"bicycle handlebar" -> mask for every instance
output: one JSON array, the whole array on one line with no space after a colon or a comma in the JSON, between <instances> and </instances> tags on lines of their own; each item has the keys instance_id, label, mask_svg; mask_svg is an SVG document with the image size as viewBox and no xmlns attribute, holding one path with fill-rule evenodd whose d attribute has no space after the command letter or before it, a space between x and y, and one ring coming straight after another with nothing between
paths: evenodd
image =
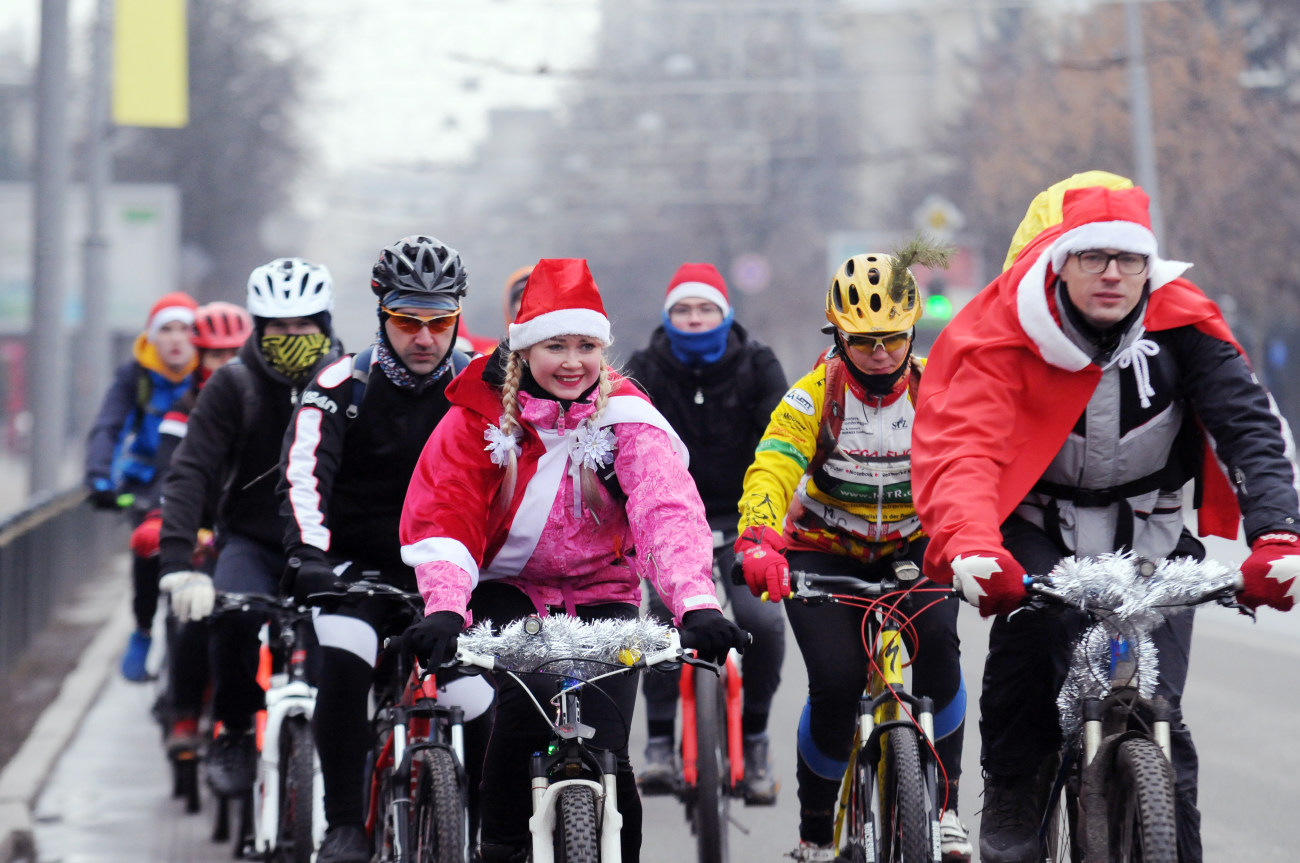
<instances>
[{"instance_id":1,"label":"bicycle handlebar","mask_svg":"<svg viewBox=\"0 0 1300 863\"><path fill-rule=\"evenodd\" d=\"M603 673L613 666L621 666L629 670L647 668L663 663L684 661L685 653L677 630L643 619L598 621L587 623L564 616L543 618L531 617L514 621L495 634L488 623L480 624L461 634L455 664L488 670L528 672L548 668L579 678L588 677L586 665L597 664Z\"/></svg>"},{"instance_id":2,"label":"bicycle handlebar","mask_svg":"<svg viewBox=\"0 0 1300 863\"><path fill-rule=\"evenodd\" d=\"M824 574L798 570L790 570L792 598L806 603L833 602L837 596L844 595L872 598L905 591L921 581L920 577L906 580L895 577L888 577L875 581L845 574ZM936 589L942 590L945 586L935 585ZM954 589L951 595L958 595Z\"/></svg>"},{"instance_id":3,"label":"bicycle handlebar","mask_svg":"<svg viewBox=\"0 0 1300 863\"><path fill-rule=\"evenodd\" d=\"M1051 604L1116 613L1123 617L1154 612L1161 613L1213 602L1250 614L1250 610L1235 600L1242 583L1240 571L1214 560L1198 561L1182 558L1154 561L1125 553L1109 553L1089 558L1066 558L1047 575L1024 577L1029 607Z\"/></svg>"}]
</instances>

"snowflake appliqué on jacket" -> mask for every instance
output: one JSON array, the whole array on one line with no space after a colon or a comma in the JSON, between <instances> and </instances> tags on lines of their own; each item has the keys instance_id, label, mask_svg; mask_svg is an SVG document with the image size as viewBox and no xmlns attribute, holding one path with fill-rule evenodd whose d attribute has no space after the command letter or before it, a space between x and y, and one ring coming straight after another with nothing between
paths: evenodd
<instances>
[{"instance_id":1,"label":"snowflake appliqu\u00e9 on jacket","mask_svg":"<svg viewBox=\"0 0 1300 863\"><path fill-rule=\"evenodd\" d=\"M508 465L510 456L512 452L517 458L521 450L518 437L515 433L505 433L499 425L489 424L483 435L488 444L483 448L490 453L491 462L499 466L504 467ZM504 416L499 423L504 424Z\"/></svg>"},{"instance_id":2,"label":"snowflake appliqu\u00e9 on jacket","mask_svg":"<svg viewBox=\"0 0 1300 863\"><path fill-rule=\"evenodd\" d=\"M588 422L583 424L577 429L571 457L590 470L594 471L613 462L617 445L613 431L607 427L594 427Z\"/></svg>"}]
</instances>

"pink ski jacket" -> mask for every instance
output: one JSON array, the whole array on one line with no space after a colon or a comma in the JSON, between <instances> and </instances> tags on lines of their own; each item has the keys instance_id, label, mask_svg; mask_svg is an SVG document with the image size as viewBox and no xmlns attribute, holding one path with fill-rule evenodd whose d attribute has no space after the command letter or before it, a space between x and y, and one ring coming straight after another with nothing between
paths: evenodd
<instances>
[{"instance_id":1,"label":"pink ski jacket","mask_svg":"<svg viewBox=\"0 0 1300 863\"><path fill-rule=\"evenodd\" d=\"M558 402L519 393L524 430L517 444L518 477L510 508L504 512L497 499L507 470L496 461L502 450L500 390L481 380L488 358L478 358L446 389L453 406L426 443L408 490L400 526L403 560L415 569L428 614L449 609L470 620L466 605L479 581L502 580L527 592L540 614L561 607L571 614L576 605L641 601L640 578L647 578L679 621L685 611L719 608L711 579L712 541L701 500L686 467L685 447L665 419L629 381L619 378L597 427L612 431L615 473L626 500L619 501L602 485L599 506L592 511L575 491L575 463L591 430L582 423L596 411L591 401L575 403L566 412Z\"/></svg>"}]
</instances>

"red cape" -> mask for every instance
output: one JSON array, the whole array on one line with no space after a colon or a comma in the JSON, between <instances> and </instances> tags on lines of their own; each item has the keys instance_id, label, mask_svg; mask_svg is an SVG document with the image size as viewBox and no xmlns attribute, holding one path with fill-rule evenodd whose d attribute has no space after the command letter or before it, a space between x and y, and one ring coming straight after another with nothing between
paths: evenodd
<instances>
[{"instance_id":1,"label":"red cape","mask_svg":"<svg viewBox=\"0 0 1300 863\"><path fill-rule=\"evenodd\" d=\"M1026 246L1013 266L976 296L942 331L931 353L920 387L913 437L912 463L914 494L923 525L931 540L926 556L926 574L941 581L951 581L951 560L959 554L1000 549L1002 542L1000 527L1049 466L1085 408L1102 374L1095 364L1074 372L1049 362L1026 329L1017 296L1038 283L1024 280L1061 231L1054 225ZM1189 281L1177 277L1152 291L1143 321L1148 332L1190 326L1240 349L1216 305ZM1235 495L1210 447L1206 446L1199 533L1236 538L1240 515ZM1041 290L1047 293L1055 278L1049 266Z\"/></svg>"}]
</instances>

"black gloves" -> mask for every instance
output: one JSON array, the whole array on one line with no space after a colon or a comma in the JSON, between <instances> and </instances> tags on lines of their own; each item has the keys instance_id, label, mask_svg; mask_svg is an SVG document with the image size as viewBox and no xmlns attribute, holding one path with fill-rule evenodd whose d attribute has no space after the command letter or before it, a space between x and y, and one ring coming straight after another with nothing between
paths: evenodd
<instances>
[{"instance_id":1,"label":"black gloves","mask_svg":"<svg viewBox=\"0 0 1300 863\"><path fill-rule=\"evenodd\" d=\"M465 626L465 619L460 615L451 611L440 611L426 617L409 627L402 636L402 648L413 655L427 668L435 668L455 658L458 636Z\"/></svg>"},{"instance_id":2,"label":"black gloves","mask_svg":"<svg viewBox=\"0 0 1300 863\"><path fill-rule=\"evenodd\" d=\"M729 649L734 647L742 653L750 640L750 636L715 608L686 612L682 618L682 647L694 648L701 659L718 664L724 662Z\"/></svg>"},{"instance_id":3,"label":"black gloves","mask_svg":"<svg viewBox=\"0 0 1300 863\"><path fill-rule=\"evenodd\" d=\"M325 559L318 557L295 555L290 558L282 580L281 592L286 595L291 595L298 605L323 604L319 602L313 603L308 599L311 595L336 590L336 585L341 581L345 581Z\"/></svg>"}]
</instances>

